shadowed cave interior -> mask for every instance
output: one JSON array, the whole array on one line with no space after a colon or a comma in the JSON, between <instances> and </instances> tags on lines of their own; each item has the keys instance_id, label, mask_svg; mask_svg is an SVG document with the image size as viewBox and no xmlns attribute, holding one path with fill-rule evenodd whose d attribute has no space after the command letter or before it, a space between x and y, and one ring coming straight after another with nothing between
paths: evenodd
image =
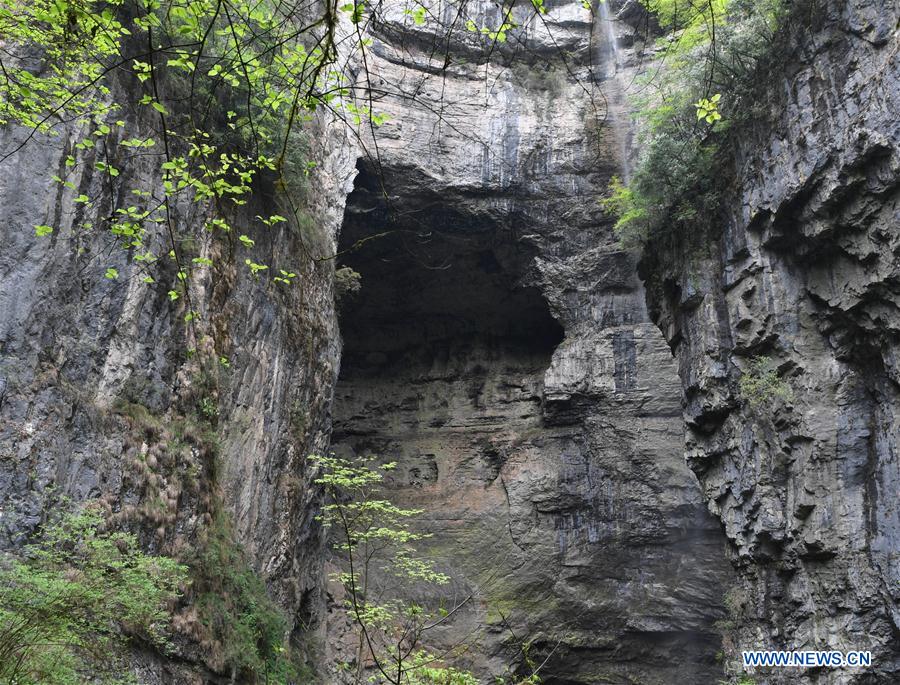
<instances>
[{"instance_id":1,"label":"shadowed cave interior","mask_svg":"<svg viewBox=\"0 0 900 685\"><path fill-rule=\"evenodd\" d=\"M347 205L339 249L343 253L339 264L360 273L361 289L341 299L342 366L335 396L332 450L344 456L375 454L398 463L389 483L395 501L427 510L416 524L435 534L434 542L446 547L431 551L440 568L452 575L454 590L463 593L478 585L481 572L477 540L498 534L508 539L506 509L498 477L508 455L508 435L540 431L543 375L564 333L537 287L524 287L535 253L479 200L448 200L429 190L424 183L389 190L391 201L383 202L379 177L363 166ZM480 492L486 509L479 513L461 509L461 492ZM459 621L477 620L463 612Z\"/></svg>"},{"instance_id":2,"label":"shadowed cave interior","mask_svg":"<svg viewBox=\"0 0 900 685\"><path fill-rule=\"evenodd\" d=\"M343 255L340 263L361 274L361 289L342 301L340 322L343 341L342 378L394 373L399 366L429 364L480 347L502 354L546 357L546 362L564 335L537 287L522 287L522 277L531 266L534 252L492 216L461 215L456 206L424 190L413 197L399 196L383 202L377 176L363 167L349 198L339 248Z\"/></svg>"},{"instance_id":3,"label":"shadowed cave interior","mask_svg":"<svg viewBox=\"0 0 900 685\"><path fill-rule=\"evenodd\" d=\"M602 600L627 604L628 579L642 567L675 585L668 562L652 546L616 561L616 550L632 549L612 536L606 553L595 557L606 546L579 536L593 526L612 532L614 515L603 507L624 506L630 495L621 492L607 504L591 482L605 483L610 465L586 443L580 419L560 422L545 414L543 376L564 334L538 288L525 286L535 280L532 248L509 227L522 225L480 198L442 196L400 170L384 177L389 201L383 201L379 177L363 166L348 201L340 243L341 263L360 274L361 290L341 298L342 364L333 407L332 451L344 457L375 455L398 463L387 484L395 503L425 510L414 526L435 536L427 542L429 556L453 579L449 592L462 597L477 589L483 603L459 613L454 629L433 636L436 642L488 626L479 648L488 659L524 668L518 646L496 622L496 607L513 606L515 630L524 635L549 622L557 628L575 611L584 614L575 622L589 644L560 645L537 641L535 652L552 657L543 680L550 685L576 684L605 669L641 672L648 654L691 653L691 661L705 662L715 650L710 636L667 620L629 623L630 612L604 606ZM620 462L621 436L607 435L610 460ZM425 602L436 599L426 587L403 589ZM598 596L597 612L583 604L585 591ZM503 569L504 584L483 583L497 569ZM571 527L573 549L557 544ZM614 649L599 635L617 635ZM549 477L556 485L540 485ZM571 495L550 494L571 489Z\"/></svg>"}]
</instances>

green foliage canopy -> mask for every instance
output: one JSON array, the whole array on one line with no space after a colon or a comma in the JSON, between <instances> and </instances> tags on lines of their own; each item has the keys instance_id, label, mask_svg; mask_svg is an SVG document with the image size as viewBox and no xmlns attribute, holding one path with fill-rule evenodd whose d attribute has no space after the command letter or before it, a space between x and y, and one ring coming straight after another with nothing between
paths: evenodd
<instances>
[{"instance_id":1,"label":"green foliage canopy","mask_svg":"<svg viewBox=\"0 0 900 685\"><path fill-rule=\"evenodd\" d=\"M76 138L64 172L52 178L74 194L85 164L92 166L91 175L99 173L103 183L77 195L72 202L87 211L104 198L123 198L102 218L102 225L83 220L75 228L85 234L104 229L130 256L148 283L154 280L153 264L167 258L177 265L177 287L168 293L173 300L186 296L191 272L213 266L210 257L186 255L172 209L184 201L210 207L205 228L232 241L230 220L236 207L245 205L260 174L283 175L291 133L319 106L340 110L349 93L343 74L332 66L336 57L335 28L340 10L330 2L317 14L312 3L242 0L4 0L0 5L0 29L8 55L0 63L0 124L13 123L30 130L23 142L5 153L10 156L35 135L54 135L61 130L74 131ZM133 171L146 168L149 161L159 184L149 191ZM54 235L58 227L42 224L35 227L37 237ZM287 219L277 215L257 218L262 226L271 226ZM254 274L268 267L255 260L246 260ZM106 279L118 280L119 271L111 267L105 272ZM161 242L151 239L160 231L168 237ZM187 321L198 316L188 305ZM123 93L133 94L130 100L120 101Z\"/></svg>"},{"instance_id":2,"label":"green foliage canopy","mask_svg":"<svg viewBox=\"0 0 900 685\"><path fill-rule=\"evenodd\" d=\"M686 236L702 236L718 220L728 175L724 173L728 158L723 149L730 128L754 115L753 103L748 98L760 64L772 48L775 33L785 14L782 0L640 0L656 17L665 34L657 40L658 63L642 80L641 96L635 98L639 131L639 159L631 179L614 178L602 206L618 220L614 227L625 247L640 249L649 239L669 238L673 243Z\"/></svg>"}]
</instances>

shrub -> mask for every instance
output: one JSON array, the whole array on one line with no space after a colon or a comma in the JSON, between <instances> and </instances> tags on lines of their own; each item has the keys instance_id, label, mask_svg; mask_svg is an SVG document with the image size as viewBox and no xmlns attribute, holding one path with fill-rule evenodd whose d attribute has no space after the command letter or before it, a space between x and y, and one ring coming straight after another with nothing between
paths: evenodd
<instances>
[{"instance_id":1,"label":"shrub","mask_svg":"<svg viewBox=\"0 0 900 685\"><path fill-rule=\"evenodd\" d=\"M675 0L640 0L667 33L658 41L662 63L659 69L649 69L640 89L643 95L633 101L637 107L639 155L633 175L626 184L614 177L602 206L617 218L615 229L625 247L640 248L651 239L663 248L682 241L705 237L717 223L729 178L728 131L756 114L750 96L759 66L771 50L776 29L783 17L782 0L719 0L696 4Z\"/></svg>"},{"instance_id":2,"label":"shrub","mask_svg":"<svg viewBox=\"0 0 900 685\"><path fill-rule=\"evenodd\" d=\"M350 267L345 266L335 269L335 299L339 302L348 296L352 296L359 292L361 288L361 275Z\"/></svg>"},{"instance_id":3,"label":"shrub","mask_svg":"<svg viewBox=\"0 0 900 685\"><path fill-rule=\"evenodd\" d=\"M168 644L169 604L179 596L179 588L186 580L186 568L170 558L143 554L133 534L102 531L103 519L98 509L88 506L79 512L63 515L42 530L39 541L27 547L21 559L6 554L0 567L0 682L22 685L73 685L84 683L88 673L94 681L106 683L128 682L120 672L119 654L130 636L143 639L164 650Z\"/></svg>"},{"instance_id":4,"label":"shrub","mask_svg":"<svg viewBox=\"0 0 900 685\"><path fill-rule=\"evenodd\" d=\"M747 370L743 372L739 381L741 393L752 407L757 407L775 398L779 398L785 401L790 401L793 396L790 386L779 376L776 364L767 356L758 356L751 359Z\"/></svg>"},{"instance_id":5,"label":"shrub","mask_svg":"<svg viewBox=\"0 0 900 685\"><path fill-rule=\"evenodd\" d=\"M355 682L388 683L395 685L476 685L479 681L473 674L453 664L465 649L459 645L436 654L424 646L430 634L472 598L471 596L447 610L443 601L418 603L403 596L410 588L439 588L448 584L452 578L437 570L432 560L417 549L417 545L431 536L413 530L411 523L423 510L403 508L384 498L383 485L386 477L396 466L395 462L381 463L373 456L346 459L333 455L327 456L312 455L307 458L318 474L313 481L325 489L326 501L318 518L331 534L333 547L343 562L345 570L332 576L345 587L344 611L357 634ZM538 685L540 666L529 657L530 642L520 647L530 675L515 678L516 685ZM373 580L380 573L393 578L384 588ZM344 664L345 671L352 668L350 664ZM503 677L493 682L508 682Z\"/></svg>"},{"instance_id":6,"label":"shrub","mask_svg":"<svg viewBox=\"0 0 900 685\"><path fill-rule=\"evenodd\" d=\"M212 643L213 660L220 662L215 665L241 678L241 682L284 683L295 672L284 644L287 622L279 607L268 596L265 584L249 565L239 544L234 540L232 526L227 516L218 508L194 559L190 563L196 591L195 602L200 619Z\"/></svg>"}]
</instances>

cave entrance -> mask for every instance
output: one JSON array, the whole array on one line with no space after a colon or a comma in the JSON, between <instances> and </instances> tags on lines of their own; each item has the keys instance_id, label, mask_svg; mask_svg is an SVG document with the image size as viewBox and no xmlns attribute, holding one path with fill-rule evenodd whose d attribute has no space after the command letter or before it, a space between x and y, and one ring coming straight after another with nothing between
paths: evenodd
<instances>
[{"instance_id":1,"label":"cave entrance","mask_svg":"<svg viewBox=\"0 0 900 685\"><path fill-rule=\"evenodd\" d=\"M520 358L532 367L539 357L545 370L553 351L564 335L561 327L553 318L539 288L529 285L535 252L477 200L451 202L420 185L416 191L384 201L379 178L363 166L348 201L340 240L341 264L361 275L361 289L341 302L340 327L344 344L341 381L358 376L392 375L429 367L437 362L449 363L452 357L478 356Z\"/></svg>"},{"instance_id":2,"label":"cave entrance","mask_svg":"<svg viewBox=\"0 0 900 685\"><path fill-rule=\"evenodd\" d=\"M704 582L721 559L720 530L711 523L683 463L675 391L639 386L641 364L661 364L663 372L650 371L652 378L668 383L668 349L643 334L650 324L597 321L598 334L560 351L561 364L572 363L566 373L607 374L609 396L598 395L565 422L545 411L544 375L564 336L539 288L533 249L517 230L530 224L512 215L521 200L472 193L442 194L405 169L392 169L385 203L379 178L363 167L348 201L340 244L341 264L361 274L361 291L340 303L344 354L333 407L332 451L342 456L377 456L397 463L386 484L397 505L423 511L412 527L431 536L418 546L452 581L447 588L400 587L400 593L426 607L452 607L460 598L475 597L427 638L426 646L436 654L473 638L478 646L457 663L482 677L523 666L519 636L543 635L550 660L544 678L555 683L588 682L598 671L638 678L664 670L676 655L705 675L716 670L706 659L716 643L710 627L722 586ZM329 645L341 645L347 624L339 618L329 622ZM367 587L390 586L397 597L397 579L386 575ZM541 243L541 254L551 258L556 244ZM598 302L622 296L597 292Z\"/></svg>"},{"instance_id":3,"label":"cave entrance","mask_svg":"<svg viewBox=\"0 0 900 685\"><path fill-rule=\"evenodd\" d=\"M535 283L534 250L509 229L509 217L496 214L488 198L442 197L404 173L392 175L404 184L391 190L392 201L383 201L378 177L363 167L349 198L339 247L342 253L339 263L361 274L361 290L340 300L340 324L344 346L333 411L332 451L344 457L375 455L397 463L390 477L391 499L400 505L424 510L412 525L416 530L434 534L419 547L452 581L452 597L443 589L415 588L417 602L452 604L453 599L485 590L485 578L495 576L498 568L523 564L509 528L509 499L504 481L507 471L527 462L545 432L541 413L544 372L564 334ZM457 644L488 619L473 601L429 638L436 649ZM516 663L518 650L507 653L506 633L494 630L481 656ZM330 643L339 644L342 622L329 623ZM485 670L485 663L471 663L472 668Z\"/></svg>"}]
</instances>

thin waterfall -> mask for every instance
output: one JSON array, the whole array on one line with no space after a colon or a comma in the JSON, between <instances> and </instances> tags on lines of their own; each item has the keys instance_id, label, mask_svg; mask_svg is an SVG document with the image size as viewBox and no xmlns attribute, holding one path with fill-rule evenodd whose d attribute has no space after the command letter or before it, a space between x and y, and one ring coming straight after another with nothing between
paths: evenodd
<instances>
[{"instance_id":1,"label":"thin waterfall","mask_svg":"<svg viewBox=\"0 0 900 685\"><path fill-rule=\"evenodd\" d=\"M604 79L615 78L619 70L620 61L619 49L612 18L607 0L600 0L598 9L597 18L599 25L598 58L598 64Z\"/></svg>"},{"instance_id":2,"label":"thin waterfall","mask_svg":"<svg viewBox=\"0 0 900 685\"><path fill-rule=\"evenodd\" d=\"M595 46L594 55L594 72L605 97L608 109L606 124L611 130L618 150L619 164L622 178L626 183L630 180L631 168L629 151L631 134L631 124L625 94L626 89L622 77L624 62L616 34L615 20L611 12L608 0L600 0L595 16L594 35Z\"/></svg>"}]
</instances>

